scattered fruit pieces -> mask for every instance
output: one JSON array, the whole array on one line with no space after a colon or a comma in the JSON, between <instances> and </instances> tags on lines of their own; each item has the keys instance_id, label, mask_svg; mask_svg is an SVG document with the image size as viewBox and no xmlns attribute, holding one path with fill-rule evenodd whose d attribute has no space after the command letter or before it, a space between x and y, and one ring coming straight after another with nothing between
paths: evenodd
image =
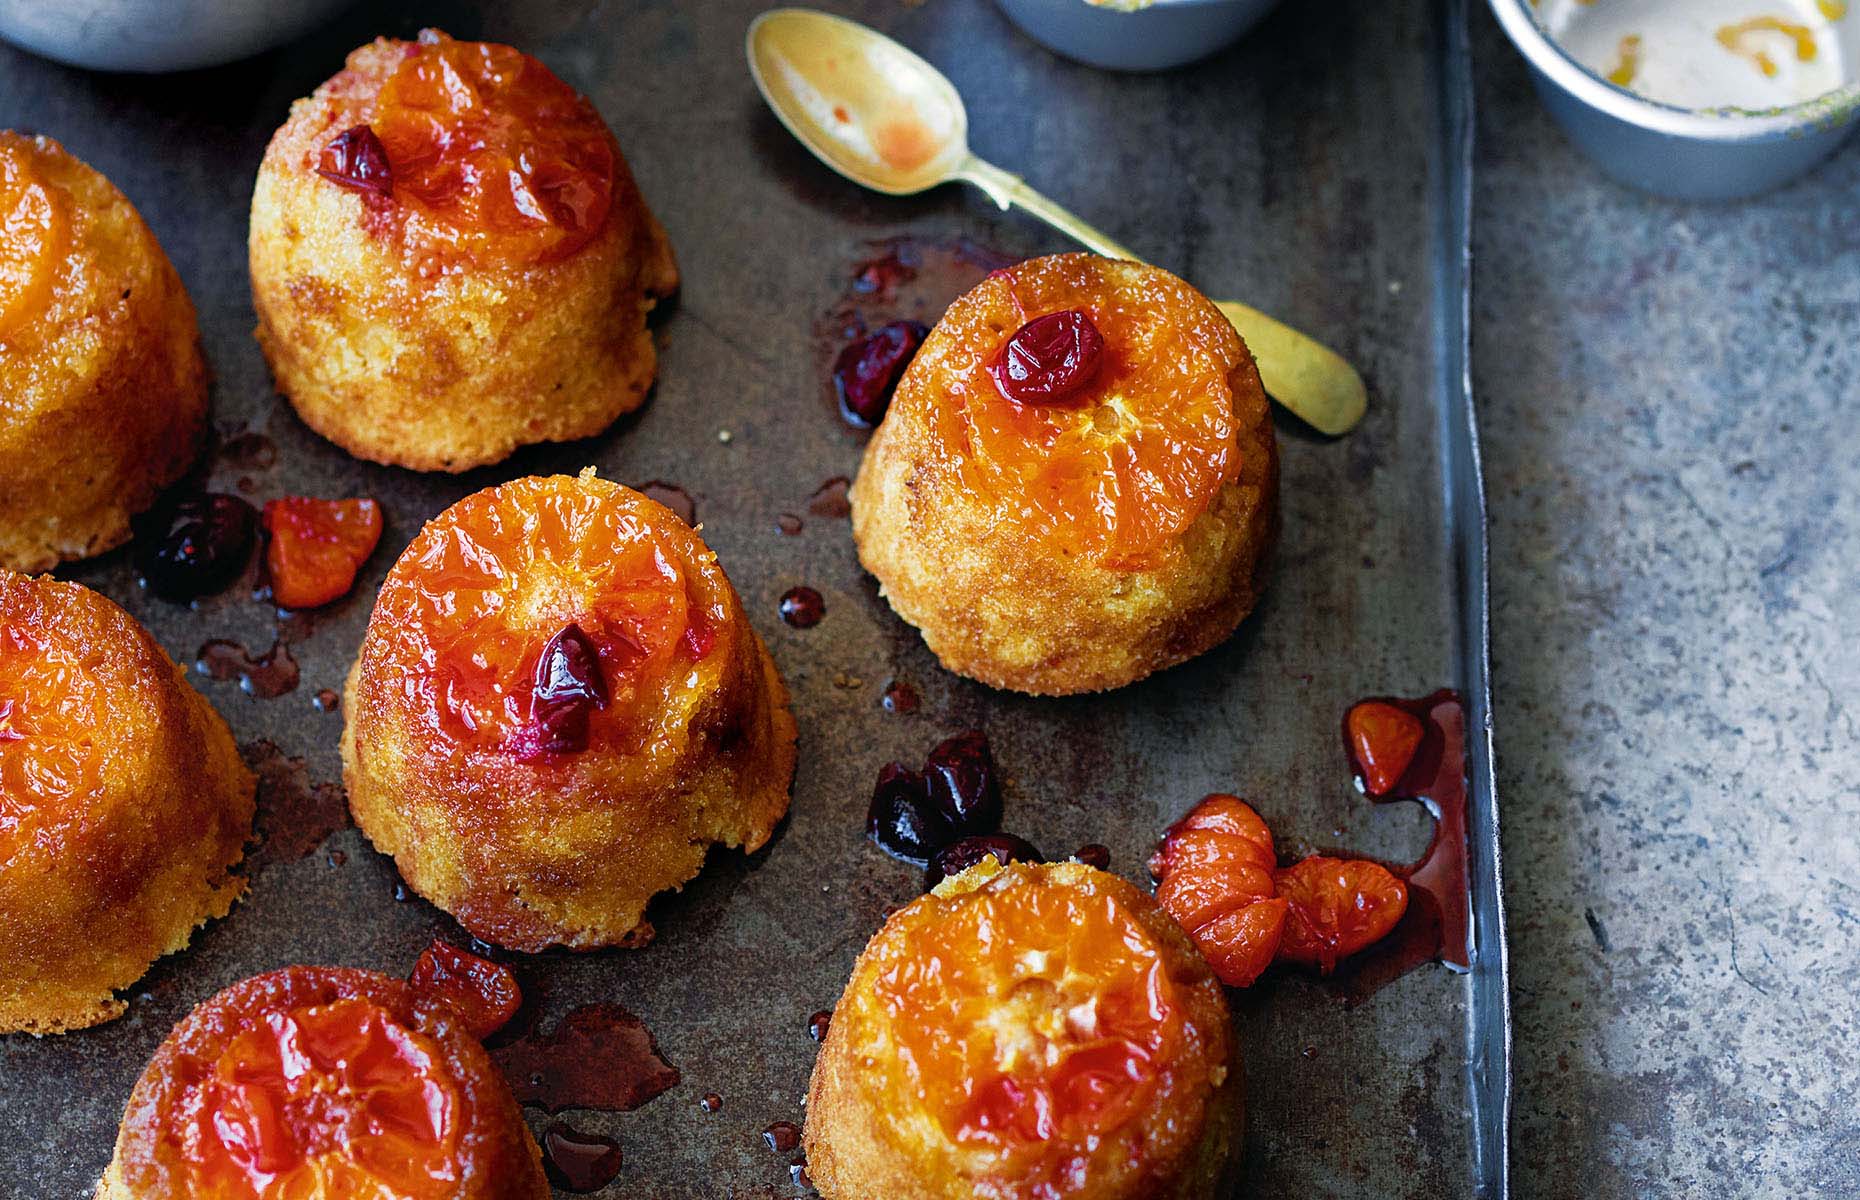
<instances>
[{"instance_id":1,"label":"scattered fruit pieces","mask_svg":"<svg viewBox=\"0 0 1860 1200\"><path fill-rule=\"evenodd\" d=\"M171 493L137 521L136 564L151 591L166 600L183 604L226 589L247 563L257 527L257 515L250 503L226 493Z\"/></svg>"},{"instance_id":2,"label":"scattered fruit pieces","mask_svg":"<svg viewBox=\"0 0 1860 1200\"><path fill-rule=\"evenodd\" d=\"M1424 727L1416 715L1385 701L1358 702L1346 715L1346 730L1351 754L1360 773L1365 793L1373 797L1386 796L1396 788L1407 771L1423 739Z\"/></svg>"},{"instance_id":3,"label":"scattered fruit pieces","mask_svg":"<svg viewBox=\"0 0 1860 1200\"><path fill-rule=\"evenodd\" d=\"M372 499L329 500L289 495L266 503L262 521L270 536L267 558L274 603L286 609L316 608L339 599L353 587L358 570L378 545L383 527L380 506Z\"/></svg>"},{"instance_id":4,"label":"scattered fruit pieces","mask_svg":"<svg viewBox=\"0 0 1860 1200\"><path fill-rule=\"evenodd\" d=\"M986 735L973 729L944 740L930 751L921 772L894 761L881 768L868 811L867 834L890 855L927 867L927 886L933 887L946 876L957 874L992 854L1004 865L1014 861L1043 862L1044 858L1027 840L999 831L1004 812L996 765Z\"/></svg>"},{"instance_id":5,"label":"scattered fruit pieces","mask_svg":"<svg viewBox=\"0 0 1860 1200\"><path fill-rule=\"evenodd\" d=\"M1156 899L1187 930L1222 982L1232 987L1247 987L1271 964L1278 951L1286 916L1286 901L1275 897L1273 870L1277 862L1270 831L1251 807L1234 795L1216 794L1207 797L1168 830L1150 865L1158 880Z\"/></svg>"},{"instance_id":6,"label":"scattered fruit pieces","mask_svg":"<svg viewBox=\"0 0 1860 1200\"><path fill-rule=\"evenodd\" d=\"M472 1035L483 1041L507 1024L521 1006L522 996L514 974L506 967L436 938L418 959L408 981L417 995L447 1003L463 1018Z\"/></svg>"},{"instance_id":7,"label":"scattered fruit pieces","mask_svg":"<svg viewBox=\"0 0 1860 1200\"><path fill-rule=\"evenodd\" d=\"M926 886L933 888L945 878L960 874L990 856L1003 866L1016 862L1039 863L1045 861L1039 850L1026 840L1011 834L991 833L964 837L943 847L931 857L926 874Z\"/></svg>"},{"instance_id":8,"label":"scattered fruit pieces","mask_svg":"<svg viewBox=\"0 0 1860 1200\"><path fill-rule=\"evenodd\" d=\"M1340 960L1368 948L1391 932L1407 909L1407 885L1381 865L1370 861L1312 856L1276 873L1274 881L1278 895L1290 903L1277 956L1283 960L1314 967L1328 975Z\"/></svg>"},{"instance_id":9,"label":"scattered fruit pieces","mask_svg":"<svg viewBox=\"0 0 1860 1200\"><path fill-rule=\"evenodd\" d=\"M900 320L887 323L874 332L847 345L836 358L832 373L842 412L849 423L861 428L874 428L884 417L898 382L929 332L928 327L917 321Z\"/></svg>"}]
</instances>

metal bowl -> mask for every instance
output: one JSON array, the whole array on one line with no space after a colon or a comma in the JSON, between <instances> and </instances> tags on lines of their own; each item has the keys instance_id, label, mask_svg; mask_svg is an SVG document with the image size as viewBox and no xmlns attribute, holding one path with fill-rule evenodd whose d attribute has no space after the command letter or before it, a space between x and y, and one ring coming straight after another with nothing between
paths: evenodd
<instances>
[{"instance_id":1,"label":"metal bowl","mask_svg":"<svg viewBox=\"0 0 1860 1200\"><path fill-rule=\"evenodd\" d=\"M1581 64L1552 37L1530 0L1489 0L1498 21L1529 64L1534 84L1547 108L1567 133L1606 173L1628 185L1660 195L1684 199L1725 200L1749 196L1776 187L1812 167L1834 151L1852 131L1854 114L1860 109L1860 89L1851 72L1860 59L1860 11L1849 15L1839 27L1846 72L1844 85L1811 100L1767 109L1687 108L1655 101L1610 83Z\"/></svg>"},{"instance_id":2,"label":"metal bowl","mask_svg":"<svg viewBox=\"0 0 1860 1200\"><path fill-rule=\"evenodd\" d=\"M1239 38L1276 6L1277 0L1156 0L1147 6L1129 10L1095 5L1082 0L996 0L999 7L1023 32L1060 55L1094 66L1122 71L1155 71L1181 66L1213 54Z\"/></svg>"},{"instance_id":3,"label":"metal bowl","mask_svg":"<svg viewBox=\"0 0 1860 1200\"><path fill-rule=\"evenodd\" d=\"M0 38L47 58L75 66L105 71L166 72L213 66L243 58L287 42L334 15L354 0L0 0Z\"/></svg>"}]
</instances>

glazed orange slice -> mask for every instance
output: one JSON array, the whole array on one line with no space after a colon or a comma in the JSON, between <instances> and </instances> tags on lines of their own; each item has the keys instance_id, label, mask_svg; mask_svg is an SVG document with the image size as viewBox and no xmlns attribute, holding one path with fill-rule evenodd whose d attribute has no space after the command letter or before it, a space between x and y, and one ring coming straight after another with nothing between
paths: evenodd
<instances>
[{"instance_id":1,"label":"glazed orange slice","mask_svg":"<svg viewBox=\"0 0 1860 1200\"><path fill-rule=\"evenodd\" d=\"M1249 987L1278 955L1288 915L1288 901L1275 895L1276 852L1270 830L1252 807L1233 795L1213 794L1203 799L1168 830L1149 866L1158 880L1156 900L1187 930L1221 982L1234 987Z\"/></svg>"},{"instance_id":2,"label":"glazed orange slice","mask_svg":"<svg viewBox=\"0 0 1860 1200\"><path fill-rule=\"evenodd\" d=\"M9 593L0 606L0 865L5 865L18 848L38 838L52 835L61 821L81 815L86 799L102 789L101 756L93 747L93 731L110 717L102 691L86 664L100 654L52 625L53 617L24 576L0 575L0 588Z\"/></svg>"},{"instance_id":3,"label":"glazed orange slice","mask_svg":"<svg viewBox=\"0 0 1860 1200\"><path fill-rule=\"evenodd\" d=\"M427 29L381 89L370 125L388 154L394 199L418 212L424 232L442 246L501 261L536 262L566 257L600 233L607 219L615 183L616 151L610 132L592 106L536 59L506 45L460 41Z\"/></svg>"},{"instance_id":4,"label":"glazed orange slice","mask_svg":"<svg viewBox=\"0 0 1860 1200\"><path fill-rule=\"evenodd\" d=\"M195 1196L213 1200L376 1200L380 1197L434 1198L452 1195L457 1181L462 1099L436 1043L369 1000L347 996L327 1003L266 1012L230 1039L201 1079L181 1082L174 1111L182 1157L188 1165Z\"/></svg>"},{"instance_id":5,"label":"glazed orange slice","mask_svg":"<svg viewBox=\"0 0 1860 1200\"><path fill-rule=\"evenodd\" d=\"M707 658L729 625L729 587L695 534L667 510L636 492L589 476L530 477L471 495L429 522L392 570L377 600L366 670L386 684L376 693L404 710L409 721L458 746L500 750L522 759L549 757L537 734L553 726L554 672L565 644L590 651L594 667L577 655L567 664L597 678L598 702L587 703L576 750L605 745L632 752L650 737L694 663Z\"/></svg>"},{"instance_id":6,"label":"glazed orange slice","mask_svg":"<svg viewBox=\"0 0 1860 1200\"><path fill-rule=\"evenodd\" d=\"M0 137L0 338L44 309L51 296L58 263L69 237L68 200L63 190L44 178L33 163L30 141L16 136Z\"/></svg>"},{"instance_id":7,"label":"glazed orange slice","mask_svg":"<svg viewBox=\"0 0 1860 1200\"><path fill-rule=\"evenodd\" d=\"M1240 471L1231 372L1246 355L1231 327L1195 289L1175 277L1081 254L1033 260L996 273L951 307L927 347L941 370L907 374L903 389L906 405L933 377L945 390L936 403L937 440L960 485L1014 528L1113 569L1151 566ZM1045 317L1082 313L1103 341L1102 359L1084 383L1050 403L1022 403L1005 395L988 368L1020 330Z\"/></svg>"},{"instance_id":8,"label":"glazed orange slice","mask_svg":"<svg viewBox=\"0 0 1860 1200\"><path fill-rule=\"evenodd\" d=\"M1407 884L1384 867L1372 861L1310 856L1276 874L1276 892L1290 905L1278 954L1283 960L1317 968L1322 974L1330 974L1341 960L1368 948L1388 935L1400 921L1408 906Z\"/></svg>"},{"instance_id":9,"label":"glazed orange slice","mask_svg":"<svg viewBox=\"0 0 1860 1200\"><path fill-rule=\"evenodd\" d=\"M1169 968L1163 944L1112 894L1070 886L1037 874L1016 872L964 895L922 901L942 910L923 919L910 955L893 962L878 976L875 1000L889 1016L903 1062L929 1114L958 1146L992 1152L1004 1176L1030 1183L1097 1145L1154 1104L1173 1084L1173 1065L1184 1043L1187 1002Z\"/></svg>"}]
</instances>

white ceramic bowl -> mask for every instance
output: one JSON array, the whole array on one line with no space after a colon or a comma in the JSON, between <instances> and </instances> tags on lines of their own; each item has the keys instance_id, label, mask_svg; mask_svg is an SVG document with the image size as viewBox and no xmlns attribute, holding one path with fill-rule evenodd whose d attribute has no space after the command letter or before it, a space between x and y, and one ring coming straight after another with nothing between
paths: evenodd
<instances>
[{"instance_id":1,"label":"white ceramic bowl","mask_svg":"<svg viewBox=\"0 0 1860 1200\"><path fill-rule=\"evenodd\" d=\"M246 57L294 39L349 5L354 0L0 0L0 37L39 55L67 64L97 70L153 73L209 67Z\"/></svg>"},{"instance_id":2,"label":"white ceramic bowl","mask_svg":"<svg viewBox=\"0 0 1860 1200\"><path fill-rule=\"evenodd\" d=\"M1098 6L1082 0L996 0L1001 10L1024 32L1058 54L1098 67L1128 71L1155 71L1181 66L1217 52L1242 36L1276 6L1277 0L1158 0L1133 12Z\"/></svg>"}]
</instances>

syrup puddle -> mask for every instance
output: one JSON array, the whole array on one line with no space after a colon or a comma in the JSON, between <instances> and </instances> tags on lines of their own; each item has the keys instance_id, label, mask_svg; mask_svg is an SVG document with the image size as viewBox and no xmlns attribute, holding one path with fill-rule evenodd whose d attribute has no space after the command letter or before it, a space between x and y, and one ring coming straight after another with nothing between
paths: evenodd
<instances>
[{"instance_id":1,"label":"syrup puddle","mask_svg":"<svg viewBox=\"0 0 1860 1200\"><path fill-rule=\"evenodd\" d=\"M508 1079L520 1103L538 1106L553 1115L570 1108L631 1112L679 1083L681 1075L661 1054L642 1019L614 1004L597 1003L574 1008L546 1034L535 1028L508 1044L492 1048L490 1054Z\"/></svg>"},{"instance_id":2,"label":"syrup puddle","mask_svg":"<svg viewBox=\"0 0 1860 1200\"><path fill-rule=\"evenodd\" d=\"M246 694L265 699L275 698L295 689L300 681L300 670L285 641L281 636L264 655L254 656L243 644L227 639L213 639L203 644L196 652L195 671L218 681L237 680Z\"/></svg>"},{"instance_id":3,"label":"syrup puddle","mask_svg":"<svg viewBox=\"0 0 1860 1200\"><path fill-rule=\"evenodd\" d=\"M304 758L286 755L269 740L259 740L241 747L241 756L257 777L256 849L247 857L248 869L254 872L270 864L299 860L315 852L330 835L350 825L345 790L337 783L311 783Z\"/></svg>"}]
</instances>

